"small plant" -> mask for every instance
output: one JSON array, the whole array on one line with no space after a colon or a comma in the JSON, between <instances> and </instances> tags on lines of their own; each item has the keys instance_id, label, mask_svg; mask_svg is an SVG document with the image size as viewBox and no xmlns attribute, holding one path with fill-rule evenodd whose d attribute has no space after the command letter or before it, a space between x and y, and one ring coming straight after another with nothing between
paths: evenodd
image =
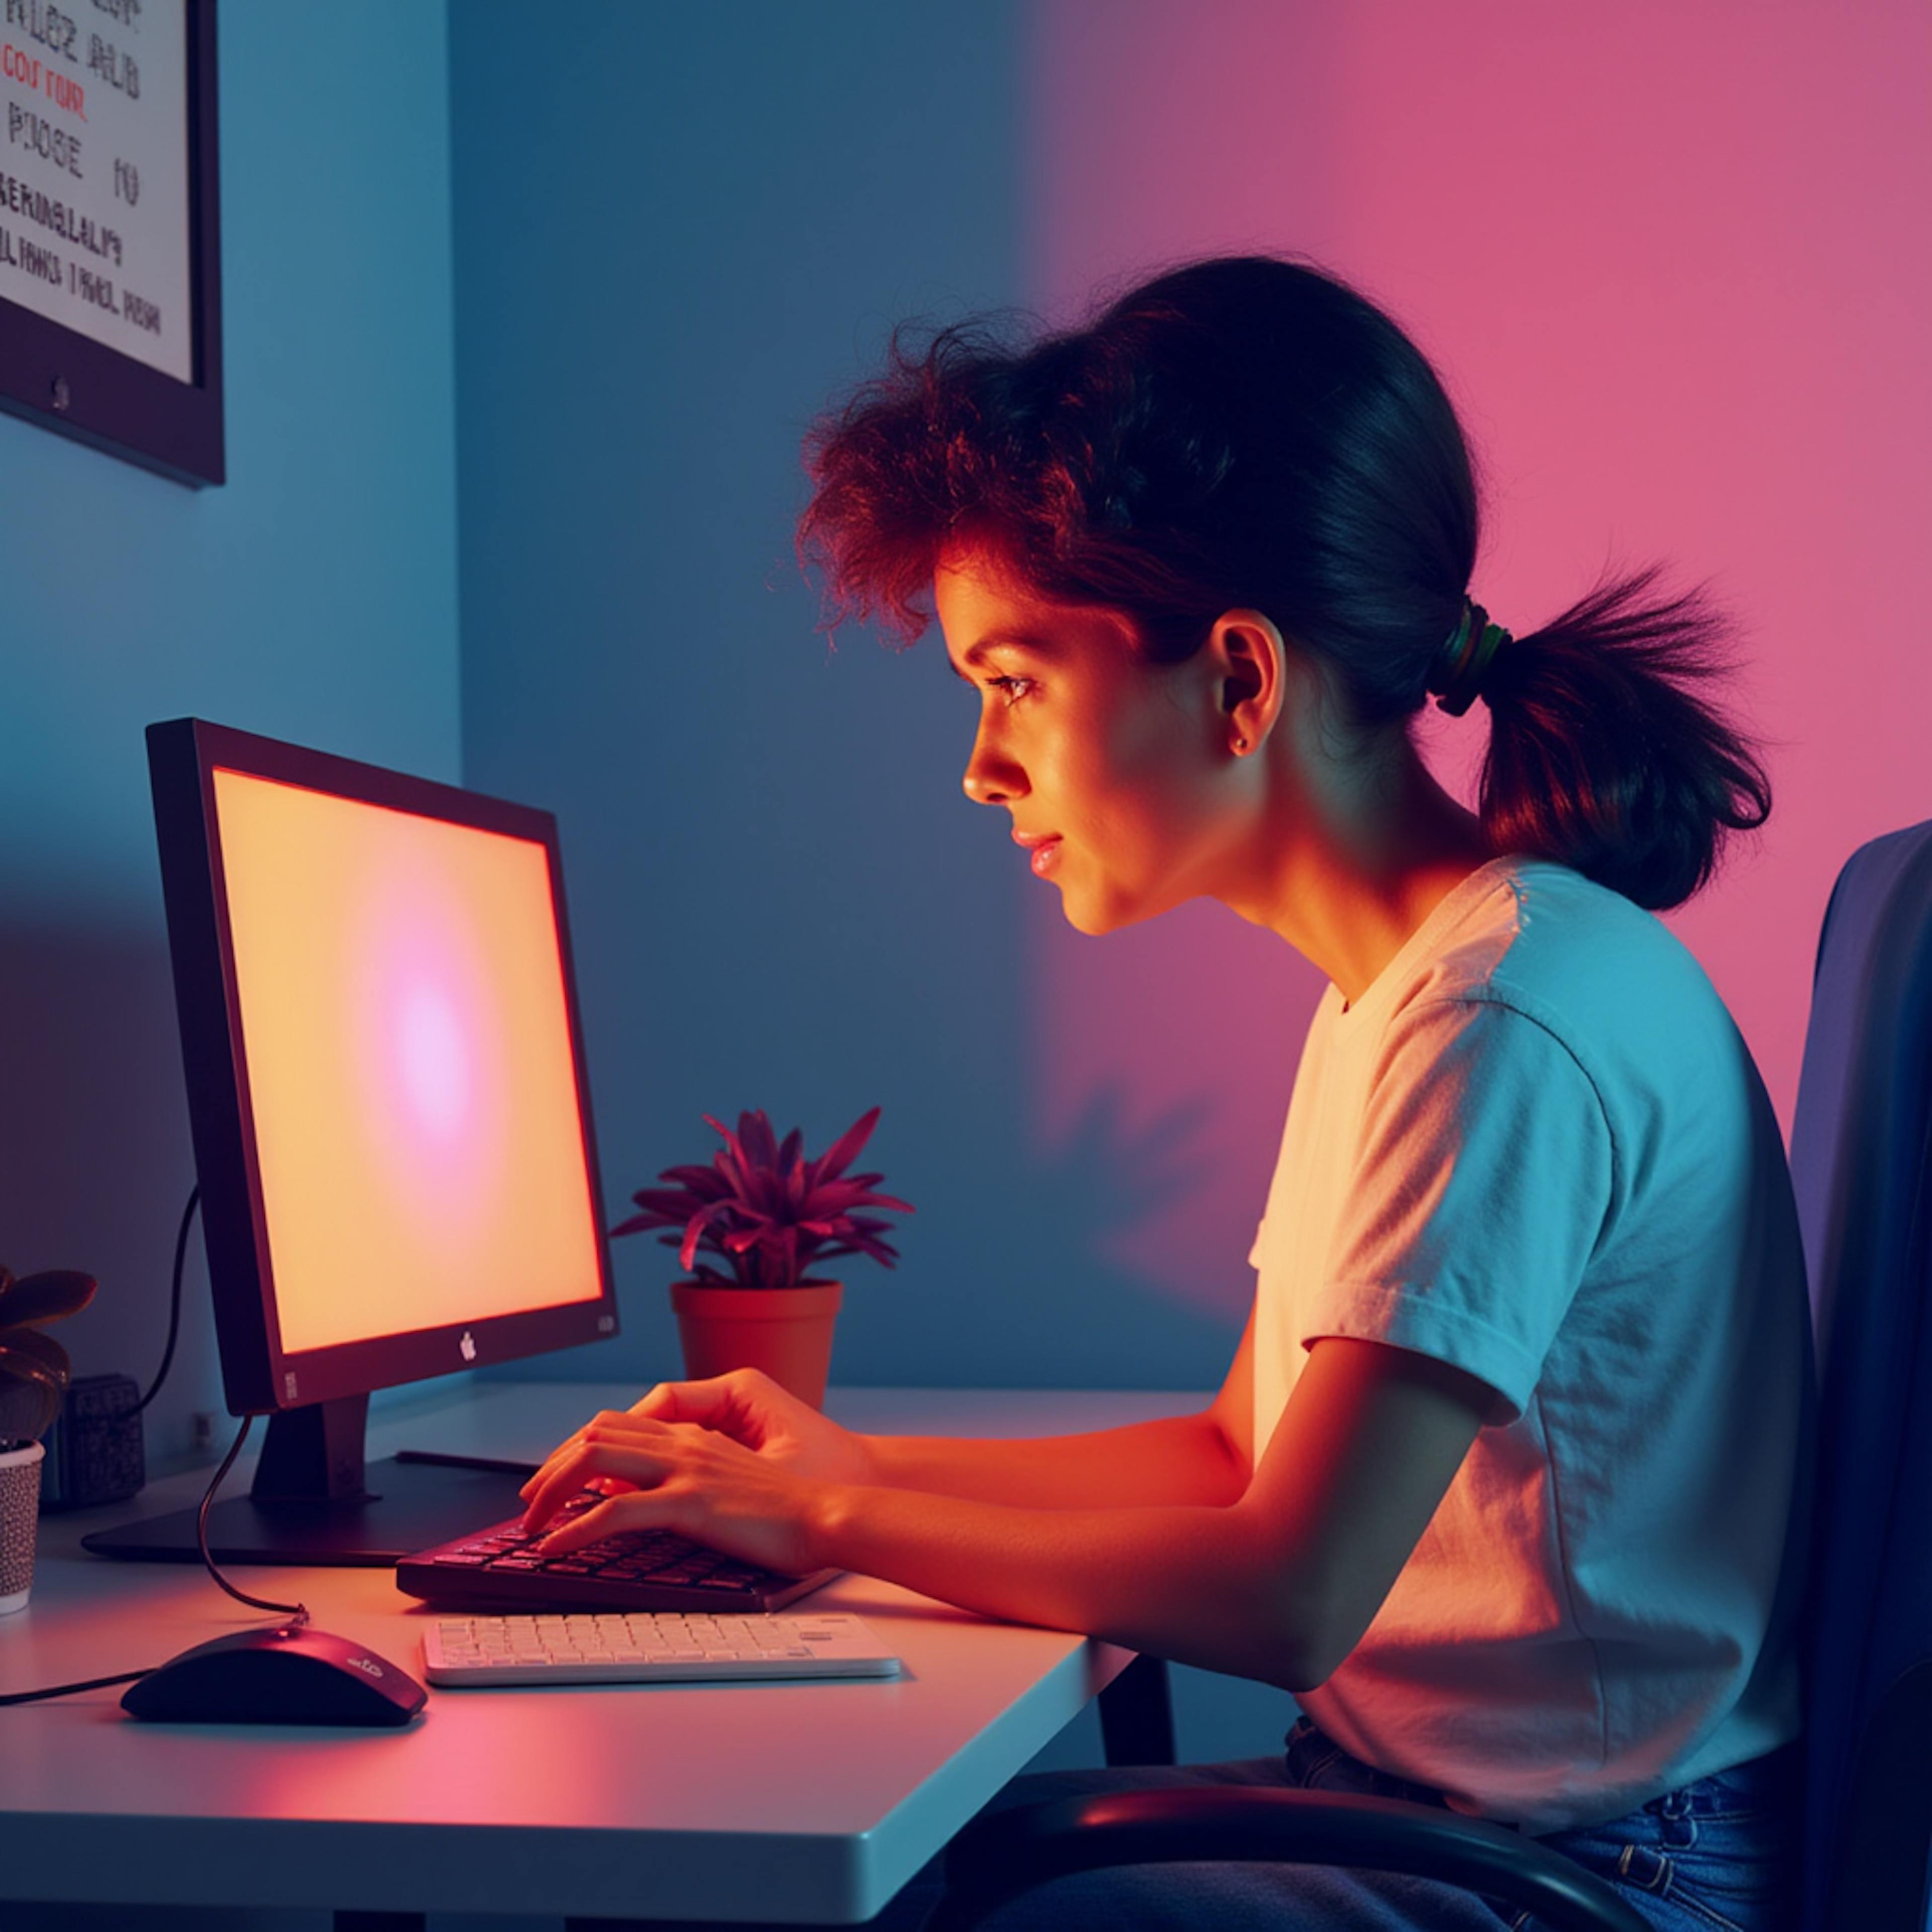
<instances>
[{"instance_id":1,"label":"small plant","mask_svg":"<svg viewBox=\"0 0 1932 1932\"><path fill-rule=\"evenodd\" d=\"M844 1174L873 1131L881 1111L874 1106L815 1160L802 1156L801 1132L795 1128L779 1143L764 1111L742 1112L736 1134L708 1114L703 1118L724 1140L710 1166L674 1166L658 1176L668 1186L640 1190L632 1198L640 1212L616 1226L614 1236L674 1227L681 1232L662 1236L662 1245L678 1249L682 1266L703 1283L759 1288L787 1288L800 1285L813 1262L862 1253L892 1268L898 1253L884 1238L891 1224L867 1209L914 1212L908 1203L872 1191L884 1178L880 1174ZM722 1258L730 1274L698 1258L700 1250Z\"/></svg>"},{"instance_id":2,"label":"small plant","mask_svg":"<svg viewBox=\"0 0 1932 1932\"><path fill-rule=\"evenodd\" d=\"M56 1420L71 1376L70 1360L63 1346L40 1331L46 1324L77 1312L92 1300L98 1285L91 1276L70 1270L51 1270L19 1279L0 1265L0 1451L20 1449L39 1439Z\"/></svg>"}]
</instances>

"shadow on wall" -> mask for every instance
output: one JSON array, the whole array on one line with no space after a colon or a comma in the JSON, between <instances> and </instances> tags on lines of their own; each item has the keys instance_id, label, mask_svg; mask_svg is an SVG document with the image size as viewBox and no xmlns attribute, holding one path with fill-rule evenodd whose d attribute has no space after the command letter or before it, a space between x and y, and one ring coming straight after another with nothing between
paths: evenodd
<instances>
[{"instance_id":1,"label":"shadow on wall","mask_svg":"<svg viewBox=\"0 0 1932 1932\"><path fill-rule=\"evenodd\" d=\"M1135 1232L1203 1184L1214 1168L1206 1138L1216 1112L1216 1096L1205 1090L1169 1105L1151 1120L1130 1126L1126 1083L1112 1080L1086 1100L1058 1149L1046 1158L1048 1213L1060 1214L1116 1254L1130 1249Z\"/></svg>"},{"instance_id":2,"label":"shadow on wall","mask_svg":"<svg viewBox=\"0 0 1932 1932\"><path fill-rule=\"evenodd\" d=\"M63 1330L78 1375L125 1372L146 1385L158 1367L166 1335L170 1267L176 1230L194 1177L167 949L160 934L59 922L0 927L0 1258L16 1269L74 1266L96 1276L101 1286L93 1305ZM148 1416L150 1455L166 1460L188 1451L191 1410L220 1408L206 1281L196 1246L184 1282L182 1334L168 1385Z\"/></svg>"},{"instance_id":3,"label":"shadow on wall","mask_svg":"<svg viewBox=\"0 0 1932 1932\"><path fill-rule=\"evenodd\" d=\"M869 1282L852 1284L835 1375L858 1384L886 1382L920 1340L930 1356L935 1323L951 1326L944 1339L946 1381L960 1386L1201 1388L1220 1377L1239 1333L1213 1310L1184 1304L1131 1258L1136 1233L1198 1186L1207 1168L1201 1142L1212 1109L1206 1098L1175 1104L1149 1124L1132 1124L1118 1087L1092 1095L1064 1136L1033 1154L1020 1150L1006 1166L1004 1197L989 1204L988 1277L958 1289L948 1306L920 1306L916 1223L906 1231L908 1262L886 1281L887 1309ZM1088 1338L1085 1356L1069 1342L1070 1330ZM1012 1246L1002 1246L1000 1229L1015 1230Z\"/></svg>"},{"instance_id":4,"label":"shadow on wall","mask_svg":"<svg viewBox=\"0 0 1932 1932\"><path fill-rule=\"evenodd\" d=\"M990 1150L982 1162L965 1156L929 1192L912 1168L896 1166L886 1184L920 1208L895 1237L903 1259L890 1272L858 1259L842 1264L845 1294L832 1371L835 1382L856 1386L1209 1388L1226 1370L1244 1313L1184 1305L1131 1259L1136 1232L1198 1186L1208 1169L1208 1097L1174 1105L1150 1123L1130 1125L1120 1090L1096 1093L1056 1146L1031 1156L1018 1149ZM634 1380L640 1388L682 1373L665 1285L681 1274L674 1253L649 1236L616 1243L623 1331L620 1337L495 1372ZM977 1265L962 1269L956 1249L924 1210L957 1223L962 1189L972 1195L976 1164L986 1176L972 1235ZM1069 1345L1070 1327L1088 1337L1084 1351Z\"/></svg>"},{"instance_id":5,"label":"shadow on wall","mask_svg":"<svg viewBox=\"0 0 1932 1932\"><path fill-rule=\"evenodd\" d=\"M1225 1368L1236 1330L1213 1311L1181 1306L1130 1262L1135 1232L1200 1184L1213 1105L1206 1096L1172 1105L1151 1121L1131 1124L1119 1089L1094 1094L1054 1147L1033 1156L1022 1149L990 1150L982 1164L962 1154L928 1189L908 1169L906 1196L957 1225L962 1211L974 1216L973 1265L962 1270L940 1228L936 1246L916 1216L905 1225L902 1265L889 1274L867 1263L850 1268L834 1376L848 1383L1029 1387L1091 1384L1207 1388ZM7 1112L0 1165L0 1258L16 1268L74 1265L98 1276L102 1292L68 1333L78 1373L126 1372L146 1385L165 1343L171 1245L194 1173L166 947L160 935L52 922L0 930L0 1087ZM664 1285L679 1271L670 1252L642 1241L616 1244L621 1273L651 1284L623 1290L624 1334L614 1342L531 1359L510 1372L649 1383L681 1372ZM224 1408L204 1265L198 1240L188 1250L181 1342L168 1384L148 1417L150 1454L160 1462L188 1454L193 1412ZM77 1252L70 1233L76 1200L87 1209L89 1232ZM1069 1348L1069 1318L1091 1345L1085 1361Z\"/></svg>"}]
</instances>

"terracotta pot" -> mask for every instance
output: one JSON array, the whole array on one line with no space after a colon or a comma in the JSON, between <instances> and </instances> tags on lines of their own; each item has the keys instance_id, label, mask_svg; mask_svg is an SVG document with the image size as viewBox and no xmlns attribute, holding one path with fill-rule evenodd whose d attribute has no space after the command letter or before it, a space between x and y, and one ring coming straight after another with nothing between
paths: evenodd
<instances>
[{"instance_id":1,"label":"terracotta pot","mask_svg":"<svg viewBox=\"0 0 1932 1932\"><path fill-rule=\"evenodd\" d=\"M671 1285L672 1304L678 1321L687 1375L692 1379L706 1378L741 1367L756 1367L813 1408L822 1408L829 1372L835 1321L843 1292L840 1283L806 1282L784 1288L752 1288L680 1281Z\"/></svg>"}]
</instances>

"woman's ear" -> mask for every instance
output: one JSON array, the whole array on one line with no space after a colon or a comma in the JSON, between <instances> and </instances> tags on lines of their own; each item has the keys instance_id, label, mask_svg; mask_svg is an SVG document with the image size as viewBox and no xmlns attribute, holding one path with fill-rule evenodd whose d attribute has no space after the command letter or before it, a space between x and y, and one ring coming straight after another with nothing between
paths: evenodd
<instances>
[{"instance_id":1,"label":"woman's ear","mask_svg":"<svg viewBox=\"0 0 1932 1932\"><path fill-rule=\"evenodd\" d=\"M1227 729L1229 750L1238 756L1251 754L1265 742L1282 711L1287 649L1278 628L1264 614L1254 610L1240 609L1226 612L1214 625L1205 649L1214 682L1219 711Z\"/></svg>"}]
</instances>

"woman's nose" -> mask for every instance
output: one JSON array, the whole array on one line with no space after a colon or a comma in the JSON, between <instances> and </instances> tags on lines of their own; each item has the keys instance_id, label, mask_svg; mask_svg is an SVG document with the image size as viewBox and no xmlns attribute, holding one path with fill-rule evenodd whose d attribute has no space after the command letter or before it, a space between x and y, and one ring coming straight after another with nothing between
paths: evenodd
<instances>
[{"instance_id":1,"label":"woman's nose","mask_svg":"<svg viewBox=\"0 0 1932 1932\"><path fill-rule=\"evenodd\" d=\"M1010 759L988 746L982 735L976 739L962 778L962 787L969 800L984 805L1001 805L1024 793L1027 788L1021 769Z\"/></svg>"}]
</instances>

